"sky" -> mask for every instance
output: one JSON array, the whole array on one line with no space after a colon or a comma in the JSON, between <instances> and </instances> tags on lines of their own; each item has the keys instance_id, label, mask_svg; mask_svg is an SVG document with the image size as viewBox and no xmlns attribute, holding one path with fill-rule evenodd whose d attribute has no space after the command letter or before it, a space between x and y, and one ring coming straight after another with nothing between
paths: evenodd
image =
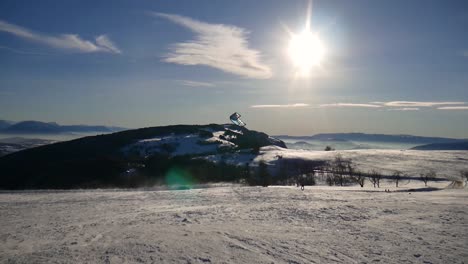
<instances>
[{"instance_id":1,"label":"sky","mask_svg":"<svg viewBox=\"0 0 468 264\"><path fill-rule=\"evenodd\" d=\"M1 0L0 5L0 119L16 121L35 120L65 124L111 125L132 128L178 124L226 123L231 112L239 112L248 128L274 135L310 135L327 132L358 132L468 138L468 1L375 1L371 0L257 1L244 0L234 1L117 1L48 1ZM304 70L291 55L291 39L305 31L310 32L320 41L320 60ZM304 49L294 50L299 57L308 60L310 54L317 55L318 47L306 44Z\"/></svg>"}]
</instances>

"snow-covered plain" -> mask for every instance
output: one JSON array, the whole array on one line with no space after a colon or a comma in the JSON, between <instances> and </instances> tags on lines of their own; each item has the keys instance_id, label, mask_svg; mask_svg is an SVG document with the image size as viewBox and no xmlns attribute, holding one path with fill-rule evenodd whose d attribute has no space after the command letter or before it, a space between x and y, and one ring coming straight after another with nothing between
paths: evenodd
<instances>
[{"instance_id":1,"label":"snow-covered plain","mask_svg":"<svg viewBox=\"0 0 468 264\"><path fill-rule=\"evenodd\" d=\"M467 189L446 189L435 191L416 191L407 189L424 187L421 182L413 182L397 189L388 185L378 189L367 187L306 187L305 192L293 187L224 187L175 191L96 190L92 191L76 191L0 192L0 263L468 263L468 213L466 209L468 194ZM449 182L436 182L429 185L440 189ZM392 192L384 192L384 188L390 188Z\"/></svg>"},{"instance_id":2,"label":"snow-covered plain","mask_svg":"<svg viewBox=\"0 0 468 264\"><path fill-rule=\"evenodd\" d=\"M432 151L375 149L350 150L330 151L318 151L304 150L286 149L274 146L268 146L261 149L260 155L255 158L255 162L262 160L274 164L278 157L294 159L319 160L323 160L332 161L338 154L346 159L350 159L356 166L360 170L366 172L372 169L376 169L387 175L391 175L396 170L414 177L418 177L420 173L425 173L429 170L434 170L439 178L454 179L458 179L461 171L468 170L468 151Z\"/></svg>"}]
</instances>

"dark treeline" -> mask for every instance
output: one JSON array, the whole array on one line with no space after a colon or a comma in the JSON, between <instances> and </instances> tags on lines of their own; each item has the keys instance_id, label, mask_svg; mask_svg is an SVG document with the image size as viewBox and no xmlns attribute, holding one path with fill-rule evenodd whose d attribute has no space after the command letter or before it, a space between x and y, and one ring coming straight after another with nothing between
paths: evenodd
<instances>
[{"instance_id":1,"label":"dark treeline","mask_svg":"<svg viewBox=\"0 0 468 264\"><path fill-rule=\"evenodd\" d=\"M359 184L363 188L367 181L376 188L380 187L381 180L385 178L394 182L396 186L403 181L408 181L414 179L421 180L426 184L437 179L434 171L423 173L417 178L409 176L397 171L392 175L384 175L377 170L361 171L355 166L351 160L345 159L338 155L331 161L294 159L279 157L269 165L263 161L259 162L258 166L252 166L248 163L241 166L230 165L222 159L216 163L200 157L188 155L182 156L172 156L168 153L162 153L143 158L114 158L106 157L75 161L71 160L58 163L49 163L40 161L16 169L12 177L3 177L2 189L61 189L84 188L129 188L176 184L181 185L187 185L214 182L227 182L240 183L253 186L286 185L315 185L318 179L331 186L343 186Z\"/></svg>"}]
</instances>

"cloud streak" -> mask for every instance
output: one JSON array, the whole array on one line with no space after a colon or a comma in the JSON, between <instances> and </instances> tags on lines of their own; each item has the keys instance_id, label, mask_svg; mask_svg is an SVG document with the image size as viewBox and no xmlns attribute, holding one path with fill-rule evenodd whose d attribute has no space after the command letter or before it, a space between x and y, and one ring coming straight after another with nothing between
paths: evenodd
<instances>
[{"instance_id":1,"label":"cloud streak","mask_svg":"<svg viewBox=\"0 0 468 264\"><path fill-rule=\"evenodd\" d=\"M216 86L212 83L204 82L195 81L185 80L179 80L178 82L183 85L193 87L214 87Z\"/></svg>"},{"instance_id":2,"label":"cloud streak","mask_svg":"<svg viewBox=\"0 0 468 264\"><path fill-rule=\"evenodd\" d=\"M443 110L468 110L468 106L448 106L444 107L439 107L436 109Z\"/></svg>"},{"instance_id":3,"label":"cloud streak","mask_svg":"<svg viewBox=\"0 0 468 264\"><path fill-rule=\"evenodd\" d=\"M72 50L85 53L98 52L121 53L121 50L105 35L96 36L95 42L87 40L84 40L79 36L75 34L63 34L55 36L38 33L32 31L26 28L19 26L0 20L0 31L2 31L13 35L17 37L43 44L54 48Z\"/></svg>"},{"instance_id":4,"label":"cloud streak","mask_svg":"<svg viewBox=\"0 0 468 264\"><path fill-rule=\"evenodd\" d=\"M252 108L294 108L307 107L310 105L308 104L301 103L297 103L295 104L273 104L259 105L255 105L249 106Z\"/></svg>"},{"instance_id":5,"label":"cloud streak","mask_svg":"<svg viewBox=\"0 0 468 264\"><path fill-rule=\"evenodd\" d=\"M248 33L245 29L231 25L219 24L212 24L199 21L186 17L174 14L152 13L154 15L168 20L174 23L184 27L196 34L195 39L180 43L172 44L170 53L165 55L164 62L186 65L204 65L244 77L258 79L268 79L273 75L270 67L260 62L260 52L249 48L247 37Z\"/></svg>"},{"instance_id":6,"label":"cloud streak","mask_svg":"<svg viewBox=\"0 0 468 264\"><path fill-rule=\"evenodd\" d=\"M334 103L330 104L321 104L320 107L351 107L368 108L378 108L382 107L381 105L371 104L353 103Z\"/></svg>"},{"instance_id":7,"label":"cloud streak","mask_svg":"<svg viewBox=\"0 0 468 264\"><path fill-rule=\"evenodd\" d=\"M388 102L382 103L386 106L395 107L430 107L446 105L456 105L465 104L465 102L434 102L416 101L390 101L392 102Z\"/></svg>"},{"instance_id":8,"label":"cloud streak","mask_svg":"<svg viewBox=\"0 0 468 264\"><path fill-rule=\"evenodd\" d=\"M419 108L394 108L390 109L387 110L391 111L417 111L421 109Z\"/></svg>"}]
</instances>

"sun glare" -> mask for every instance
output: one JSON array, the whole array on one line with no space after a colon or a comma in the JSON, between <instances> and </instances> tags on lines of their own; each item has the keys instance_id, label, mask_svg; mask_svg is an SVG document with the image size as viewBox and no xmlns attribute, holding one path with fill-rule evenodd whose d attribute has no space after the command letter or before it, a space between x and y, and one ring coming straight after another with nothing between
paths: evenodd
<instances>
[{"instance_id":1,"label":"sun glare","mask_svg":"<svg viewBox=\"0 0 468 264\"><path fill-rule=\"evenodd\" d=\"M312 33L308 30L306 30L300 34L293 34L291 38L289 43L289 47L288 51L294 65L299 73L303 75L307 76L313 67L320 66L324 56L325 52L324 46L317 35Z\"/></svg>"}]
</instances>

